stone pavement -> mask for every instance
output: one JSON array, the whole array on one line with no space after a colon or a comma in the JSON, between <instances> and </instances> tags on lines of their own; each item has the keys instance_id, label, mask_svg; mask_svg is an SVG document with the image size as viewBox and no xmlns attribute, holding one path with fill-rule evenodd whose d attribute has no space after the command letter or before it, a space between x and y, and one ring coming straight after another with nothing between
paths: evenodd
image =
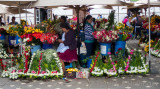
<instances>
[{"instance_id":1,"label":"stone pavement","mask_svg":"<svg viewBox=\"0 0 160 89\"><path fill-rule=\"evenodd\" d=\"M7 78L0 78L0 89L160 89L160 58L158 58L151 56L151 73L146 75L147 76L139 75L140 74L134 75L123 75L119 77L113 77L109 78L101 77L91 77L88 79L68 79L71 81L68 83L62 79L56 80L45 80L47 81L41 80L32 80L34 81L28 80L11 80ZM134 41L130 41L127 43L130 48L137 48L137 42L135 39Z\"/></svg>"}]
</instances>

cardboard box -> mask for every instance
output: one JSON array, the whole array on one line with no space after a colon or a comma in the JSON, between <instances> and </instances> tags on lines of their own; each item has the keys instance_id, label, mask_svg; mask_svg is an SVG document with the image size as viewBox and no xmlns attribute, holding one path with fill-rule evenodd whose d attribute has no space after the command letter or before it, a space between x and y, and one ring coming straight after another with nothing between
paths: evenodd
<instances>
[{"instance_id":1,"label":"cardboard box","mask_svg":"<svg viewBox=\"0 0 160 89\"><path fill-rule=\"evenodd\" d=\"M65 76L68 78L76 78L76 72L71 71L73 72L69 71L65 71Z\"/></svg>"},{"instance_id":2,"label":"cardboard box","mask_svg":"<svg viewBox=\"0 0 160 89\"><path fill-rule=\"evenodd\" d=\"M90 75L89 72L77 72L76 74L76 78L89 78Z\"/></svg>"}]
</instances>

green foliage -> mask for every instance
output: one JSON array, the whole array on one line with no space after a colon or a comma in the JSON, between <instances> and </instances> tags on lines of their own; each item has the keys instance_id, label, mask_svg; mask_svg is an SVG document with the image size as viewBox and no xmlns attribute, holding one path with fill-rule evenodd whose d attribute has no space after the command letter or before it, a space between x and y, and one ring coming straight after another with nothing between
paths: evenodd
<instances>
[{"instance_id":1,"label":"green foliage","mask_svg":"<svg viewBox=\"0 0 160 89\"><path fill-rule=\"evenodd\" d=\"M114 22L115 16L114 18L115 14L115 11L114 10L112 11L111 12L108 17L108 24L109 22L108 27L106 30L112 30L113 24L114 26Z\"/></svg>"},{"instance_id":2,"label":"green foliage","mask_svg":"<svg viewBox=\"0 0 160 89\"><path fill-rule=\"evenodd\" d=\"M38 51L37 52L35 56L33 58L30 70L31 70L30 73L32 70L37 71L38 71L39 67L39 63L41 52L42 54L42 59L40 63L41 69L41 71L45 71L49 70L50 72L54 71L58 71L59 73L60 69L58 65L60 64L56 61L57 59L56 60L57 56L54 56L53 53L55 53L55 50L49 49L48 50Z\"/></svg>"}]
</instances>

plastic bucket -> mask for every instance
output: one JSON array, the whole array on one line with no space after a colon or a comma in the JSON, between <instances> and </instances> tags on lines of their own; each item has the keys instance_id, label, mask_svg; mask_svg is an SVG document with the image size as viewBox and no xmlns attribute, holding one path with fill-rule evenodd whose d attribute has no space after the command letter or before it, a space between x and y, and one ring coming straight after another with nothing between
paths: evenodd
<instances>
[{"instance_id":1,"label":"plastic bucket","mask_svg":"<svg viewBox=\"0 0 160 89\"><path fill-rule=\"evenodd\" d=\"M8 37L9 43L9 45L15 45L19 43L21 42L19 42L20 38L17 34L16 36L10 36Z\"/></svg>"},{"instance_id":2,"label":"plastic bucket","mask_svg":"<svg viewBox=\"0 0 160 89\"><path fill-rule=\"evenodd\" d=\"M31 53L33 56L33 52L34 53L41 49L41 46L39 45L34 45L36 46L31 46Z\"/></svg>"},{"instance_id":3,"label":"plastic bucket","mask_svg":"<svg viewBox=\"0 0 160 89\"><path fill-rule=\"evenodd\" d=\"M5 40L5 34L1 34L0 39L1 40Z\"/></svg>"},{"instance_id":4,"label":"plastic bucket","mask_svg":"<svg viewBox=\"0 0 160 89\"><path fill-rule=\"evenodd\" d=\"M102 57L103 56L107 56L109 51L110 53L111 51L111 43L100 43L100 48Z\"/></svg>"},{"instance_id":5,"label":"plastic bucket","mask_svg":"<svg viewBox=\"0 0 160 89\"><path fill-rule=\"evenodd\" d=\"M53 47L53 45L51 44L43 44L42 47L42 49L46 50L47 49L52 49Z\"/></svg>"},{"instance_id":6,"label":"plastic bucket","mask_svg":"<svg viewBox=\"0 0 160 89\"><path fill-rule=\"evenodd\" d=\"M8 36L9 44L10 45L16 45L16 36Z\"/></svg>"},{"instance_id":7,"label":"plastic bucket","mask_svg":"<svg viewBox=\"0 0 160 89\"><path fill-rule=\"evenodd\" d=\"M16 44L19 44L20 43L20 39L21 39L17 34L16 37Z\"/></svg>"},{"instance_id":8,"label":"plastic bucket","mask_svg":"<svg viewBox=\"0 0 160 89\"><path fill-rule=\"evenodd\" d=\"M87 60L87 68L90 68L90 66L92 63L92 59L88 59L90 60Z\"/></svg>"},{"instance_id":9,"label":"plastic bucket","mask_svg":"<svg viewBox=\"0 0 160 89\"><path fill-rule=\"evenodd\" d=\"M71 62L69 65L65 66L66 69L71 68L73 67Z\"/></svg>"},{"instance_id":10,"label":"plastic bucket","mask_svg":"<svg viewBox=\"0 0 160 89\"><path fill-rule=\"evenodd\" d=\"M115 44L115 53L119 51L117 50L120 48L122 48L122 50L125 50L126 41L116 41Z\"/></svg>"}]
</instances>

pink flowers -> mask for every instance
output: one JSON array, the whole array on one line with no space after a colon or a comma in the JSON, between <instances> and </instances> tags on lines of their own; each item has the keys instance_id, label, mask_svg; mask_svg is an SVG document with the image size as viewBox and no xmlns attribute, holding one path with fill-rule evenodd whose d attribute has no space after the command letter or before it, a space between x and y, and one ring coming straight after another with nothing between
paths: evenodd
<instances>
[{"instance_id":1,"label":"pink flowers","mask_svg":"<svg viewBox=\"0 0 160 89\"><path fill-rule=\"evenodd\" d=\"M40 41L44 43L45 42L47 42L49 44L53 44L56 40L58 37L59 36L54 34L48 33L42 33L44 34L40 37Z\"/></svg>"},{"instance_id":2,"label":"pink flowers","mask_svg":"<svg viewBox=\"0 0 160 89\"><path fill-rule=\"evenodd\" d=\"M45 74L47 72L43 71L42 70L42 74Z\"/></svg>"},{"instance_id":3,"label":"pink flowers","mask_svg":"<svg viewBox=\"0 0 160 89\"><path fill-rule=\"evenodd\" d=\"M127 65L125 69L125 71L127 71L129 67L129 61L128 59Z\"/></svg>"},{"instance_id":4,"label":"pink flowers","mask_svg":"<svg viewBox=\"0 0 160 89\"><path fill-rule=\"evenodd\" d=\"M114 65L114 62L110 63L113 65Z\"/></svg>"},{"instance_id":5,"label":"pink flowers","mask_svg":"<svg viewBox=\"0 0 160 89\"><path fill-rule=\"evenodd\" d=\"M134 52L133 48L131 51L132 52Z\"/></svg>"},{"instance_id":6,"label":"pink flowers","mask_svg":"<svg viewBox=\"0 0 160 89\"><path fill-rule=\"evenodd\" d=\"M111 52L108 52L109 55L111 55Z\"/></svg>"},{"instance_id":7,"label":"pink flowers","mask_svg":"<svg viewBox=\"0 0 160 89\"><path fill-rule=\"evenodd\" d=\"M131 55L133 55L133 52L130 52Z\"/></svg>"},{"instance_id":8,"label":"pink flowers","mask_svg":"<svg viewBox=\"0 0 160 89\"><path fill-rule=\"evenodd\" d=\"M24 70L21 69L17 71L19 72L18 73L22 72Z\"/></svg>"},{"instance_id":9,"label":"pink flowers","mask_svg":"<svg viewBox=\"0 0 160 89\"><path fill-rule=\"evenodd\" d=\"M131 59L131 56L129 54L128 59Z\"/></svg>"},{"instance_id":10,"label":"pink flowers","mask_svg":"<svg viewBox=\"0 0 160 89\"><path fill-rule=\"evenodd\" d=\"M30 73L35 74L36 74L36 72L34 70Z\"/></svg>"}]
</instances>

